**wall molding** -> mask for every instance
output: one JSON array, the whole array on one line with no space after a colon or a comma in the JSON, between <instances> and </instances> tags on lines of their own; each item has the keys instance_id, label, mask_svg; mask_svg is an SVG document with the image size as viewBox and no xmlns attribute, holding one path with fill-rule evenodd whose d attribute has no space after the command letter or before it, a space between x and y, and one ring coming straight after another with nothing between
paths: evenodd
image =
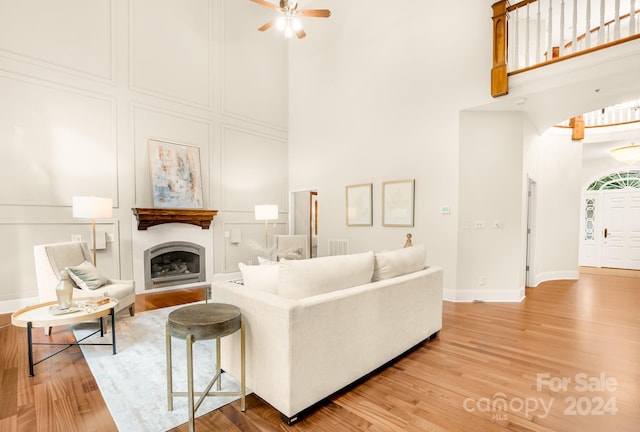
<instances>
[{"instance_id":1,"label":"wall molding","mask_svg":"<svg viewBox=\"0 0 640 432\"><path fill-rule=\"evenodd\" d=\"M279 143L288 146L288 140L282 138L274 135L269 134L246 129L232 125L222 124L220 131L220 142L219 157L222 164L220 171L220 176L221 184L226 182L221 181L226 178L226 167L224 163L225 159L225 152L228 146L226 132L231 131L253 136L264 139L278 142ZM221 210L227 211L226 202L227 204L225 188L221 186L220 195ZM285 191L283 191L288 200L288 191L285 186Z\"/></svg>"},{"instance_id":2,"label":"wall molding","mask_svg":"<svg viewBox=\"0 0 640 432\"><path fill-rule=\"evenodd\" d=\"M541 283L549 281L562 280L579 280L579 270L566 270L564 271L553 271L547 272L537 273L534 280L535 284L534 287L536 287Z\"/></svg>"},{"instance_id":3,"label":"wall molding","mask_svg":"<svg viewBox=\"0 0 640 432\"><path fill-rule=\"evenodd\" d=\"M58 83L42 80L38 78L17 75L13 73L0 71L0 78L21 82L29 85L36 86L55 91L65 94L78 96L96 100L100 102L104 102L109 104L110 116L109 123L110 134L109 141L114 152L114 166L112 168L114 177L111 187L111 191L115 207L118 207L118 184L117 180L118 172L118 155L119 151L118 147L117 130L117 102L115 97L82 89L67 86ZM10 201L6 201L0 200L0 205L24 206L37 207L67 207L65 203L59 203L50 202L44 203L40 202Z\"/></svg>"},{"instance_id":4,"label":"wall molding","mask_svg":"<svg viewBox=\"0 0 640 432\"><path fill-rule=\"evenodd\" d=\"M225 35L226 20L224 19L225 15L225 5L222 1L220 17L222 17L220 25L220 39L222 42L220 45L219 78L220 76L220 107L221 115L231 118L249 123L258 126L273 129L280 132L287 133L288 131L288 127L272 123L259 120L253 117L229 110L226 103L228 99L226 91L225 67L224 67L226 58L225 51L226 44Z\"/></svg>"},{"instance_id":5,"label":"wall molding","mask_svg":"<svg viewBox=\"0 0 640 432\"><path fill-rule=\"evenodd\" d=\"M129 90L173 102L209 111L213 111L213 79L212 66L213 62L212 58L213 48L213 30L214 24L212 16L212 10L211 1L207 2L208 8L208 15L207 56L208 54L207 67L207 103L203 104L198 102L149 88L147 88L137 85L135 81L135 50L133 45L135 29L135 15L134 6L135 0L129 1L128 16L129 27L128 48Z\"/></svg>"},{"instance_id":6,"label":"wall molding","mask_svg":"<svg viewBox=\"0 0 640 432\"><path fill-rule=\"evenodd\" d=\"M212 193L210 192L212 181L211 153L214 151L212 144L212 140L214 123L212 119L194 116L150 105L137 102L130 102L130 142L133 147L132 163L133 161L132 181L133 185L132 200L132 207L144 207L139 205L139 197L137 196L136 187L139 178L137 170L135 169L137 161L135 148L136 130L136 110L144 111L202 124L207 127L207 142L200 145L193 143L189 143L171 138L156 136L150 136L146 137L146 142L150 139L157 139L163 141L181 144L197 145L202 151L203 147L207 151L208 158L201 158L201 171L204 172L202 165L204 159L207 164L207 174L209 179L207 192ZM208 205L210 208L213 204L209 202ZM205 189L202 196L206 196ZM147 171L147 176L149 175L149 171Z\"/></svg>"},{"instance_id":7,"label":"wall molding","mask_svg":"<svg viewBox=\"0 0 640 432\"><path fill-rule=\"evenodd\" d=\"M13 313L25 307L34 305L40 303L39 297L27 297L29 298L24 298L0 301L0 314L4 314Z\"/></svg>"},{"instance_id":8,"label":"wall molding","mask_svg":"<svg viewBox=\"0 0 640 432\"><path fill-rule=\"evenodd\" d=\"M109 73L105 76L92 73L58 63L53 62L40 58L20 53L16 51L0 49L0 57L4 57L8 59L67 73L73 75L108 84L112 86L116 84L116 25L116 9L113 0L106 0L110 3L109 28L109 38L110 42L109 49Z\"/></svg>"}]
</instances>

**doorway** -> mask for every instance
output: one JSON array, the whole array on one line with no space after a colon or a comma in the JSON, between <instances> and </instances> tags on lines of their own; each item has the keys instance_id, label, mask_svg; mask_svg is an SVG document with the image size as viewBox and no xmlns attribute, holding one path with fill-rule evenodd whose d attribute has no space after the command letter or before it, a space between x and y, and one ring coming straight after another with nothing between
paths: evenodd
<instances>
[{"instance_id":1,"label":"doorway","mask_svg":"<svg viewBox=\"0 0 640 432\"><path fill-rule=\"evenodd\" d=\"M528 181L527 204L527 216L526 239L526 254L525 277L525 285L528 287L535 287L537 284L535 280L535 274L533 261L535 256L534 228L535 224L536 187L536 182L529 178Z\"/></svg>"},{"instance_id":2,"label":"doorway","mask_svg":"<svg viewBox=\"0 0 640 432\"><path fill-rule=\"evenodd\" d=\"M317 257L317 244L319 216L319 209L318 194L317 190L304 190L291 193L290 216L290 234L307 236L309 249L308 254L310 258Z\"/></svg>"},{"instance_id":3,"label":"doorway","mask_svg":"<svg viewBox=\"0 0 640 432\"><path fill-rule=\"evenodd\" d=\"M601 266L605 267L640 270L640 191L628 191L624 192L610 192L605 194L604 198L602 242L602 255Z\"/></svg>"},{"instance_id":4,"label":"doorway","mask_svg":"<svg viewBox=\"0 0 640 432\"><path fill-rule=\"evenodd\" d=\"M582 266L640 270L640 170L631 169L602 176L588 185L582 196L580 252L580 265Z\"/></svg>"}]
</instances>

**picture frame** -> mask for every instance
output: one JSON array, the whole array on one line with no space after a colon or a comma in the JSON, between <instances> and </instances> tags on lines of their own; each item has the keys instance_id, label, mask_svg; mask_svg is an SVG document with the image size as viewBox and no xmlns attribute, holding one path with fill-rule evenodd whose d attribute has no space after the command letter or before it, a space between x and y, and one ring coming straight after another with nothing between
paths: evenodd
<instances>
[{"instance_id":1,"label":"picture frame","mask_svg":"<svg viewBox=\"0 0 640 432\"><path fill-rule=\"evenodd\" d=\"M203 199L199 147L154 139L149 139L149 157L153 202L154 207L162 208L203 209Z\"/></svg>"},{"instance_id":2,"label":"picture frame","mask_svg":"<svg viewBox=\"0 0 640 432\"><path fill-rule=\"evenodd\" d=\"M415 179L407 180L388 181L382 183L382 202L383 206L382 213L382 225L388 227L414 227L414 209L415 187Z\"/></svg>"},{"instance_id":3,"label":"picture frame","mask_svg":"<svg viewBox=\"0 0 640 432\"><path fill-rule=\"evenodd\" d=\"M367 184L346 185L346 226L372 226L373 222L372 205L373 187L372 183L365 183Z\"/></svg>"}]
</instances>

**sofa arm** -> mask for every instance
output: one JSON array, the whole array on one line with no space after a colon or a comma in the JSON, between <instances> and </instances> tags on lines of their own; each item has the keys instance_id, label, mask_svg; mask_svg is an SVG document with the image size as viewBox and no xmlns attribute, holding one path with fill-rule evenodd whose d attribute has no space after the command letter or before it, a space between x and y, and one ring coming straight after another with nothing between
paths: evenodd
<instances>
[{"instance_id":1,"label":"sofa arm","mask_svg":"<svg viewBox=\"0 0 640 432\"><path fill-rule=\"evenodd\" d=\"M214 302L231 304L240 308L245 329L246 369L246 386L281 412L288 412L288 393L291 365L290 350L291 314L298 301L279 297L271 293L250 289L232 282L224 281L215 281L212 285L212 298ZM221 360L222 368L236 378L240 379L240 340L239 331L221 339Z\"/></svg>"}]
</instances>

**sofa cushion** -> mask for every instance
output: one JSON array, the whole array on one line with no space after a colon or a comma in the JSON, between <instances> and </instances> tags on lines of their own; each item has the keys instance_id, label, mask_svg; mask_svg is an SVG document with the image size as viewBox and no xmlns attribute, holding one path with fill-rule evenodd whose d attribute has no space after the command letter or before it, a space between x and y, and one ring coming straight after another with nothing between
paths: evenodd
<instances>
[{"instance_id":1,"label":"sofa cushion","mask_svg":"<svg viewBox=\"0 0 640 432\"><path fill-rule=\"evenodd\" d=\"M417 245L401 249L377 253L375 255L375 264L372 281L377 281L391 278L421 270L425 267L426 253L426 249L424 245Z\"/></svg>"},{"instance_id":2,"label":"sofa cushion","mask_svg":"<svg viewBox=\"0 0 640 432\"><path fill-rule=\"evenodd\" d=\"M247 265L243 263L239 263L239 268L243 277L243 283L246 288L259 290L277 294L278 289L279 271L279 265Z\"/></svg>"},{"instance_id":3,"label":"sofa cushion","mask_svg":"<svg viewBox=\"0 0 640 432\"><path fill-rule=\"evenodd\" d=\"M93 290L107 284L108 279L100 273L94 265L87 260L76 266L67 267L71 279L82 289L89 290Z\"/></svg>"},{"instance_id":4,"label":"sofa cushion","mask_svg":"<svg viewBox=\"0 0 640 432\"><path fill-rule=\"evenodd\" d=\"M372 277L374 264L373 252L362 253L349 255L331 256L301 260L284 260L280 262L280 270L278 292L280 296L294 299L298 299L369 283Z\"/></svg>"},{"instance_id":5,"label":"sofa cushion","mask_svg":"<svg viewBox=\"0 0 640 432\"><path fill-rule=\"evenodd\" d=\"M118 299L123 299L129 295L135 294L135 289L133 284L126 281L119 281L116 283L110 283L94 291L100 292L103 296L108 297L112 297Z\"/></svg>"}]
</instances>

